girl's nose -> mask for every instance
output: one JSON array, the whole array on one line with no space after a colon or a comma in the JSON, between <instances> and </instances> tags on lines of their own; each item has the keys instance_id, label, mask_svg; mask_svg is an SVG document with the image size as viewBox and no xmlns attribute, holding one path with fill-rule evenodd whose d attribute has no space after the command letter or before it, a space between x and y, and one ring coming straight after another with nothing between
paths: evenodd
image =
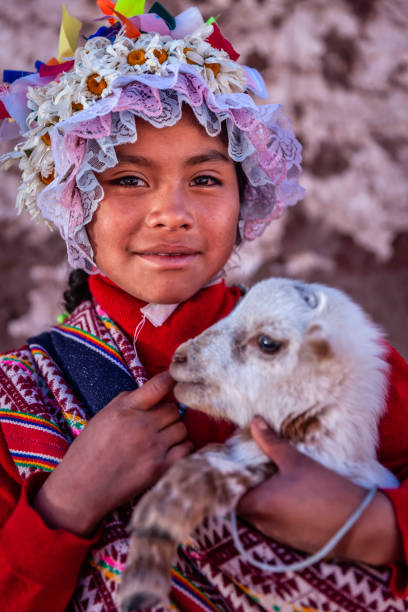
<instances>
[{"instance_id":1,"label":"girl's nose","mask_svg":"<svg viewBox=\"0 0 408 612\"><path fill-rule=\"evenodd\" d=\"M173 230L183 228L188 229L193 226L194 220L191 211L191 201L187 194L181 189L171 187L165 190L161 190L151 207L146 216L146 222L149 227L161 227Z\"/></svg>"}]
</instances>

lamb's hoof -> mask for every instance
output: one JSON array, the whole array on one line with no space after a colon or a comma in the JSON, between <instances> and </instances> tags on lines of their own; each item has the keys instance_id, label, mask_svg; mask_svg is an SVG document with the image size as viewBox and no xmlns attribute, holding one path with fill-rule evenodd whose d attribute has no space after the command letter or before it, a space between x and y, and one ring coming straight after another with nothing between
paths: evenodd
<instances>
[{"instance_id":1,"label":"lamb's hoof","mask_svg":"<svg viewBox=\"0 0 408 612\"><path fill-rule=\"evenodd\" d=\"M137 612L148 609L152 608L160 603L159 599L156 595L149 592L145 592L141 591L124 597L121 604L120 608L121 612Z\"/></svg>"}]
</instances>

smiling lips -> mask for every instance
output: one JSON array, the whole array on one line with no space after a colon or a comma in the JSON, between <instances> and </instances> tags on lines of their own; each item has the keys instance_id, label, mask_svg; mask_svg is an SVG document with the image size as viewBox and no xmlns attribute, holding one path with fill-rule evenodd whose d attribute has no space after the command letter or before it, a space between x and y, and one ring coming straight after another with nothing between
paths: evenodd
<instances>
[{"instance_id":1,"label":"smiling lips","mask_svg":"<svg viewBox=\"0 0 408 612\"><path fill-rule=\"evenodd\" d=\"M177 244L173 245L169 244L159 244L140 251L134 251L134 254L145 260L160 266L176 268L181 268L188 264L196 257L201 254L201 251L183 245Z\"/></svg>"}]
</instances>

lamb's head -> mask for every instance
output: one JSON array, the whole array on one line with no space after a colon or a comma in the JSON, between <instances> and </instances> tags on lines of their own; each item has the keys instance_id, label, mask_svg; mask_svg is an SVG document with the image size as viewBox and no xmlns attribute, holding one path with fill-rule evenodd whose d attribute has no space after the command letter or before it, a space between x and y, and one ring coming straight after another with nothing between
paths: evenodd
<instances>
[{"instance_id":1,"label":"lamb's head","mask_svg":"<svg viewBox=\"0 0 408 612\"><path fill-rule=\"evenodd\" d=\"M384 385L381 333L367 318L364 312L343 293L333 288L286 279L269 279L254 286L239 303L230 315L195 338L181 345L176 351L169 371L177 383L175 390L176 398L182 403L216 417L228 418L242 427L246 426L255 414L262 414L278 432L287 418L293 418L309 409L328 406L338 402L350 402L347 395L357 371L363 385L373 385L372 394L382 398ZM373 370L377 378L369 376Z\"/></svg>"}]
</instances>

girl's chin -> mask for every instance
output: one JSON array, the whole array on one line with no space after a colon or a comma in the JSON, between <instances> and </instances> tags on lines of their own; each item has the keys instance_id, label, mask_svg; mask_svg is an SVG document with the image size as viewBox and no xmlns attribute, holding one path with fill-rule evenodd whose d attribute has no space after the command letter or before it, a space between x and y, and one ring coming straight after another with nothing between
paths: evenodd
<instances>
[{"instance_id":1,"label":"girl's chin","mask_svg":"<svg viewBox=\"0 0 408 612\"><path fill-rule=\"evenodd\" d=\"M183 289L182 288L178 289L175 287L153 290L155 288L149 288L149 291L140 291L139 289L125 288L126 291L135 297L145 302L164 305L177 304L184 302L190 298L202 288L202 285L195 287L191 287Z\"/></svg>"},{"instance_id":2,"label":"girl's chin","mask_svg":"<svg viewBox=\"0 0 408 612\"><path fill-rule=\"evenodd\" d=\"M210 280L207 275L203 276L198 275L184 279L172 274L163 282L156 282L151 278L142 284L136 283L133 286L130 282L121 288L135 297L146 302L158 304L178 304L187 300L193 296L200 290L207 285Z\"/></svg>"}]
</instances>

